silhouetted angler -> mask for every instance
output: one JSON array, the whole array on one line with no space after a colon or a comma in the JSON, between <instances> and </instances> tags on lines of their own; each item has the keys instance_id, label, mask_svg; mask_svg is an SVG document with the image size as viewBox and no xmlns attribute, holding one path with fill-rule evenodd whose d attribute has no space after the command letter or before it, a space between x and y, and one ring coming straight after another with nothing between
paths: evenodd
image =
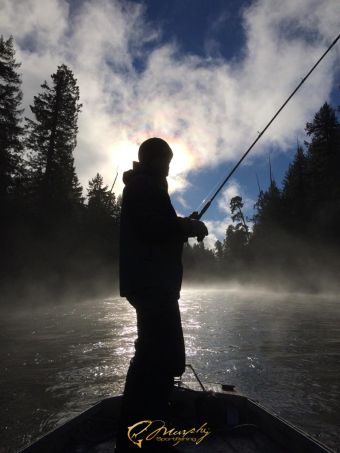
<instances>
[{"instance_id":1,"label":"silhouetted angler","mask_svg":"<svg viewBox=\"0 0 340 453\"><path fill-rule=\"evenodd\" d=\"M136 310L138 335L135 345L135 354L130 364L126 379L121 416L120 430L117 442L116 452L141 451L127 437L127 427L138 421L148 419L159 419L166 420L168 403L174 383L174 377L182 374L185 369L185 349L178 302L182 280L182 264L181 260L183 245L189 237L203 237L209 233L203 222L187 218L178 217L170 201L166 179L173 154L169 145L161 138L151 138L141 144L138 155L139 162L133 162L133 169L124 173L123 178L125 185L122 199L120 249L120 294L125 297ZM156 442L153 447L149 441L143 443L143 451L166 450L173 451L168 447Z\"/></svg>"}]
</instances>

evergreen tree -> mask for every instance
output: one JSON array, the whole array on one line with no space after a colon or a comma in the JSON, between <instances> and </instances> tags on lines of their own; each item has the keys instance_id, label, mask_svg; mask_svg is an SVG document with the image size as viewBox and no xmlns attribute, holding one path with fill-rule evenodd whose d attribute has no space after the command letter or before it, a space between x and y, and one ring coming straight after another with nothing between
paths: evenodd
<instances>
[{"instance_id":1,"label":"evergreen tree","mask_svg":"<svg viewBox=\"0 0 340 453\"><path fill-rule=\"evenodd\" d=\"M222 253L224 265L229 267L229 272L233 273L241 271L245 264L247 256L247 246L249 239L249 229L246 223L242 209L244 205L241 196L235 196L230 201L231 217L234 225L229 225L226 230L226 235L222 245Z\"/></svg>"},{"instance_id":2,"label":"evergreen tree","mask_svg":"<svg viewBox=\"0 0 340 453\"><path fill-rule=\"evenodd\" d=\"M272 180L267 191L261 191L254 207L256 210L253 220L254 224L253 231L249 244L249 248L248 252L254 262L258 261L258 264L268 266L272 269L277 265L282 265L282 258L286 250L282 239L283 229L283 221L284 215L282 198L281 193L276 184L275 180Z\"/></svg>"},{"instance_id":3,"label":"evergreen tree","mask_svg":"<svg viewBox=\"0 0 340 453\"><path fill-rule=\"evenodd\" d=\"M17 71L21 64L16 62L13 36L6 41L1 35L0 40L0 206L7 202L10 198L19 182L23 171L21 134L22 136L21 116L23 111L20 107L22 101L21 80L20 76Z\"/></svg>"},{"instance_id":4,"label":"evergreen tree","mask_svg":"<svg viewBox=\"0 0 340 453\"><path fill-rule=\"evenodd\" d=\"M283 221L288 230L295 234L305 234L306 225L309 217L306 204L308 190L307 189L307 159L301 146L298 146L293 162L289 166L284 179L282 194L284 214Z\"/></svg>"},{"instance_id":5,"label":"evergreen tree","mask_svg":"<svg viewBox=\"0 0 340 453\"><path fill-rule=\"evenodd\" d=\"M108 190L108 186L103 186L103 178L98 172L93 179L89 181L89 185L87 190L88 194L88 209L92 216L109 216L114 219L118 222L120 214L120 199L116 200L116 196L113 192Z\"/></svg>"},{"instance_id":6,"label":"evergreen tree","mask_svg":"<svg viewBox=\"0 0 340 453\"><path fill-rule=\"evenodd\" d=\"M205 247L203 240L202 242L193 242L192 246L188 243L185 244L183 250L183 260L184 274L185 278L192 280L196 280L200 283L207 280L212 276L216 276L216 260L215 255L213 251Z\"/></svg>"},{"instance_id":7,"label":"evergreen tree","mask_svg":"<svg viewBox=\"0 0 340 453\"><path fill-rule=\"evenodd\" d=\"M307 143L308 147L308 151L307 155L309 163L310 181L313 202L325 200L334 194L334 188L338 193L339 183L339 173L338 166L340 162L340 133L339 124L334 109L329 104L325 103L317 113L311 123L307 123L306 128L307 133L312 139L310 143Z\"/></svg>"},{"instance_id":8,"label":"evergreen tree","mask_svg":"<svg viewBox=\"0 0 340 453\"><path fill-rule=\"evenodd\" d=\"M235 227L234 225L229 225L227 228L224 243L225 256L230 260L237 260L242 257L242 253L246 244L245 244L243 232Z\"/></svg>"},{"instance_id":9,"label":"evergreen tree","mask_svg":"<svg viewBox=\"0 0 340 453\"><path fill-rule=\"evenodd\" d=\"M247 224L246 224L244 215L242 211L244 204L242 200L242 197L238 196L236 196L231 199L230 204L230 208L232 215L231 217L233 222L237 222L235 229L239 231L242 231L245 238L245 239L249 238L249 229Z\"/></svg>"},{"instance_id":10,"label":"evergreen tree","mask_svg":"<svg viewBox=\"0 0 340 453\"><path fill-rule=\"evenodd\" d=\"M73 153L76 146L76 139L78 130L77 121L81 106L79 102L79 88L72 72L65 64L59 66L56 73L51 75L52 81L51 87L46 81L41 85L42 92L34 97L34 104L30 107L35 119L26 118L27 130L26 146L30 151L30 164L32 171L32 192L36 201L41 202L44 208L57 209L63 209L68 206L82 202L82 190L75 172Z\"/></svg>"},{"instance_id":11,"label":"evergreen tree","mask_svg":"<svg viewBox=\"0 0 340 453\"><path fill-rule=\"evenodd\" d=\"M223 243L219 240L217 240L214 245L214 254L218 262L221 262L224 258L224 247Z\"/></svg>"},{"instance_id":12,"label":"evergreen tree","mask_svg":"<svg viewBox=\"0 0 340 453\"><path fill-rule=\"evenodd\" d=\"M254 235L265 235L269 233L277 227L281 225L282 217L283 214L282 209L282 200L280 191L277 186L275 180L272 180L269 187L267 191L260 192L258 199L255 205L256 212L253 219L254 223Z\"/></svg>"},{"instance_id":13,"label":"evergreen tree","mask_svg":"<svg viewBox=\"0 0 340 453\"><path fill-rule=\"evenodd\" d=\"M335 236L339 236L338 232L340 227L340 128L335 111L329 104L325 103L317 113L311 123L307 123L306 128L307 133L311 138L311 142L307 143L308 147L307 157L308 185L308 192L307 205L312 215L313 233L320 237Z\"/></svg>"},{"instance_id":14,"label":"evergreen tree","mask_svg":"<svg viewBox=\"0 0 340 453\"><path fill-rule=\"evenodd\" d=\"M108 186L103 186L103 178L98 172L95 177L89 181L89 185L87 190L88 194L88 208L89 210L99 214L106 213L108 205L110 200L109 197Z\"/></svg>"}]
</instances>

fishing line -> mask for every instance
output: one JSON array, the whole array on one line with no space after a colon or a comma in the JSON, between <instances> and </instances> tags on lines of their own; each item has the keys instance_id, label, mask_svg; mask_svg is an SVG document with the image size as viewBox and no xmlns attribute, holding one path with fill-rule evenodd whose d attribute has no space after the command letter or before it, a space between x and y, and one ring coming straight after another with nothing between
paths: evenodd
<instances>
[{"instance_id":1,"label":"fishing line","mask_svg":"<svg viewBox=\"0 0 340 453\"><path fill-rule=\"evenodd\" d=\"M196 209L195 211L199 211L199 210L203 204L204 205L211 195L211 194L215 192L216 188L220 185L221 182L218 181L222 181L221 177L214 185L208 193L199 204Z\"/></svg>"},{"instance_id":2,"label":"fishing line","mask_svg":"<svg viewBox=\"0 0 340 453\"><path fill-rule=\"evenodd\" d=\"M220 185L212 197L205 205L200 212L194 212L191 217L199 220L209 208L211 204L218 194L246 157L255 145L273 122L279 114L304 83L327 54L330 51L340 38L340 33L337 37L305 76L294 90L274 115L262 131L258 133L258 135L256 138L240 159L227 176Z\"/></svg>"}]
</instances>

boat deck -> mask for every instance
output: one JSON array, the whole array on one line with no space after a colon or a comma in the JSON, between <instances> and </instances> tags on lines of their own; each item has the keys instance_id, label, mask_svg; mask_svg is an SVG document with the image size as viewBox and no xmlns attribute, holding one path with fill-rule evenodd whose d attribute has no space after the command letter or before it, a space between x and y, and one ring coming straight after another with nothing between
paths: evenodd
<instances>
[{"instance_id":1,"label":"boat deck","mask_svg":"<svg viewBox=\"0 0 340 453\"><path fill-rule=\"evenodd\" d=\"M220 398L209 392L204 393L190 390L176 389L172 401L172 425L181 429L200 426L206 422L211 431L199 444L188 441L183 441L177 444L176 448L183 453L190 452L209 453L213 452L220 453L289 453L292 451L282 447L255 423L251 423L246 419L242 420L241 413L238 408L248 401L243 397L227 394L228 406ZM96 415L90 419L86 420L84 424L79 426L80 432L74 434L73 439L65 448L67 452L88 453L92 452L105 453L114 452L115 438L112 434L113 427L117 426L117 419L112 414L111 408L104 418L103 410L100 418ZM108 438L98 443L98 439L105 437L106 433ZM136 447L136 451L142 451L142 449Z\"/></svg>"},{"instance_id":2,"label":"boat deck","mask_svg":"<svg viewBox=\"0 0 340 453\"><path fill-rule=\"evenodd\" d=\"M171 418L166 426L178 429L198 428L205 422L211 431L199 444L186 440L179 443L175 446L180 452L217 453L332 453L332 451L307 435L307 434L271 413L261 406L242 395L232 391L222 391L220 386L209 385L207 391L193 389L194 383L189 388L181 387L175 387L171 403ZM122 397L117 396L105 399L73 419L65 423L23 450L22 453L113 453ZM136 446L136 453L144 450Z\"/></svg>"}]
</instances>

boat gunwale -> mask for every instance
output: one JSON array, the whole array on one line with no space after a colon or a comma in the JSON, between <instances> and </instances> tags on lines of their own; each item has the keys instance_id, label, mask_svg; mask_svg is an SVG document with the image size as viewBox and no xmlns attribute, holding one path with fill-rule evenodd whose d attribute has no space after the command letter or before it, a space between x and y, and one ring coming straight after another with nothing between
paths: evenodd
<instances>
[{"instance_id":1,"label":"boat gunwale","mask_svg":"<svg viewBox=\"0 0 340 453\"><path fill-rule=\"evenodd\" d=\"M227 404L236 406L248 421L255 424L274 441L283 448L287 448L287 439L298 443L297 448L289 446L291 453L336 453L336 452L307 433L302 429L289 422L278 415L272 412L258 402L236 391L230 390L225 391L217 384L211 384L210 389L208 385L205 391L181 386L174 386L174 400L191 397L195 398L200 397L213 396L220 399ZM107 413L106 417L109 418L108 414L112 414L112 420L118 420L119 416L118 412L122 399L122 395L113 395L99 401L92 406L52 429L28 445L20 449L17 453L31 453L46 452L44 448L48 447L50 453L61 451L60 439L65 438L63 444L68 441L67 433L69 434L84 422L99 413ZM56 449L50 448L56 435L59 443ZM271 435L273 428L275 432L275 437ZM268 431L268 425L272 428ZM112 405L116 406L114 410Z\"/></svg>"}]
</instances>

